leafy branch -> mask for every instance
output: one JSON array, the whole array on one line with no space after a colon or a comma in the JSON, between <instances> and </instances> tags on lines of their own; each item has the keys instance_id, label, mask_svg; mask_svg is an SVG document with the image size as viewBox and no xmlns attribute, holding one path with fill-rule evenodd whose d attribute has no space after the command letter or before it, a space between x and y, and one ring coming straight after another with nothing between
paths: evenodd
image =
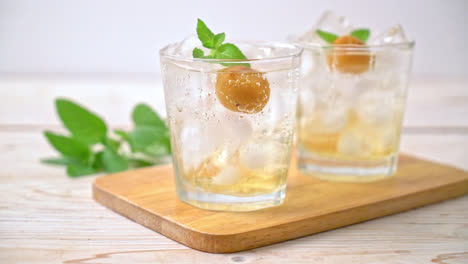
<instances>
[{"instance_id":1,"label":"leafy branch","mask_svg":"<svg viewBox=\"0 0 468 264\"><path fill-rule=\"evenodd\" d=\"M132 131L116 130L111 133L102 118L76 103L66 99L56 99L56 111L63 124L71 135L63 135L48 131L43 132L46 138L52 147L56 149L62 156L55 158L41 159L42 163L50 165L66 166L67 174L72 177L92 174L104 171L110 173L162 163L167 160L171 152L169 129L155 111L145 104L139 104L133 109L132 118L135 127Z\"/></svg>"}]
</instances>

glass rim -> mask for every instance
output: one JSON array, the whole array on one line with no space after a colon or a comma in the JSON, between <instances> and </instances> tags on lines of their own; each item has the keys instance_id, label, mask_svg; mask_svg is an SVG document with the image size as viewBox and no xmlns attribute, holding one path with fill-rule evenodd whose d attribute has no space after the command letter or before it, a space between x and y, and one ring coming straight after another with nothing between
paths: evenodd
<instances>
[{"instance_id":1,"label":"glass rim","mask_svg":"<svg viewBox=\"0 0 468 264\"><path fill-rule=\"evenodd\" d=\"M356 45L352 44L332 45L323 45L315 43L297 42L298 45L305 49L331 49L335 50L358 51L365 51L377 49L401 48L413 49L415 45L415 41L405 41L407 42L397 43L384 44L374 45Z\"/></svg>"},{"instance_id":2,"label":"glass rim","mask_svg":"<svg viewBox=\"0 0 468 264\"><path fill-rule=\"evenodd\" d=\"M185 57L173 55L167 53L167 48L172 45L176 44L178 42L168 44L159 50L159 54L161 58L163 57L179 61L190 62L216 63L242 64L249 63L261 63L273 61L277 61L301 56L304 49L302 46L296 43L292 43L272 41L237 41L233 42L237 45L247 44L248 45L257 45L261 47L269 44L273 44L280 45L279 48L284 49L288 49L292 52L286 55L274 56L257 59L248 59L244 60L232 59L207 59L201 58Z\"/></svg>"}]
</instances>

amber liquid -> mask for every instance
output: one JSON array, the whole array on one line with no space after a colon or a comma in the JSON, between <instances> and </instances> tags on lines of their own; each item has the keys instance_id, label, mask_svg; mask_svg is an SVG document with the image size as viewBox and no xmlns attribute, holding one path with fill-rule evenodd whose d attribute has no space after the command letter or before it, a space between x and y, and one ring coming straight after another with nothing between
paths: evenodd
<instances>
[{"instance_id":1,"label":"amber liquid","mask_svg":"<svg viewBox=\"0 0 468 264\"><path fill-rule=\"evenodd\" d=\"M311 118L305 117L305 123L299 131L299 142L306 150L320 156L339 159L356 160L371 160L382 159L392 155L398 151L399 141L399 135L401 128L401 114L395 114L392 119L381 124L370 124L359 119L353 110L349 110L346 126L340 130L330 132L324 131L320 117L315 116Z\"/></svg>"},{"instance_id":2,"label":"amber liquid","mask_svg":"<svg viewBox=\"0 0 468 264\"><path fill-rule=\"evenodd\" d=\"M186 171L182 178L185 183L207 192L238 196L253 196L270 193L275 191L285 184L286 180L289 161L285 160L282 162L272 162L261 168L249 168L249 166L241 162L238 151L229 157L226 157L225 153L219 151L215 151L196 168Z\"/></svg>"}]
</instances>

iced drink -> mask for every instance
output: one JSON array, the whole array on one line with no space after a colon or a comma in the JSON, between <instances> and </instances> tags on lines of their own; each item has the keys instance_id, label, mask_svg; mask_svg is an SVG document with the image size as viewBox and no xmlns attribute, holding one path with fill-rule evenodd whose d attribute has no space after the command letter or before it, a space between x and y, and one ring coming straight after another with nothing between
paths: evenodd
<instances>
[{"instance_id":1,"label":"iced drink","mask_svg":"<svg viewBox=\"0 0 468 264\"><path fill-rule=\"evenodd\" d=\"M370 35L363 30L353 28L345 18L326 13L315 28L299 39L304 47L302 62L302 72L298 111L298 165L303 173L329 180L344 181L371 181L388 177L394 174L396 168L401 130L406 98L408 80L411 63L413 43L406 40L401 26L395 26L385 32L372 37L365 42L358 37L365 38ZM324 33L332 30L337 35L330 37L331 44L323 40L329 37Z\"/></svg>"},{"instance_id":2,"label":"iced drink","mask_svg":"<svg viewBox=\"0 0 468 264\"><path fill-rule=\"evenodd\" d=\"M248 211L281 204L285 196L287 171L289 167L294 130L301 49L294 45L274 43L236 43L250 60L195 59L191 57L191 50L199 44L195 37L190 37L180 43L170 44L161 50L161 67L170 132L178 197L185 202L204 209L238 211Z\"/></svg>"}]
</instances>

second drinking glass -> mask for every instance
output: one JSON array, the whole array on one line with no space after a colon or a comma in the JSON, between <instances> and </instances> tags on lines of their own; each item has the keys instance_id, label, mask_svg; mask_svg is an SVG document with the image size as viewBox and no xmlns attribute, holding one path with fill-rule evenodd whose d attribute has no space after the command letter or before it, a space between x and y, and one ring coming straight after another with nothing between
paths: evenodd
<instances>
[{"instance_id":1,"label":"second drinking glass","mask_svg":"<svg viewBox=\"0 0 468 264\"><path fill-rule=\"evenodd\" d=\"M396 171L401 130L407 92L407 88L414 42L377 45L337 45L323 46L312 44L304 44L303 71L298 107L298 166L302 172L325 180L356 182L372 181L392 176Z\"/></svg>"}]
</instances>

